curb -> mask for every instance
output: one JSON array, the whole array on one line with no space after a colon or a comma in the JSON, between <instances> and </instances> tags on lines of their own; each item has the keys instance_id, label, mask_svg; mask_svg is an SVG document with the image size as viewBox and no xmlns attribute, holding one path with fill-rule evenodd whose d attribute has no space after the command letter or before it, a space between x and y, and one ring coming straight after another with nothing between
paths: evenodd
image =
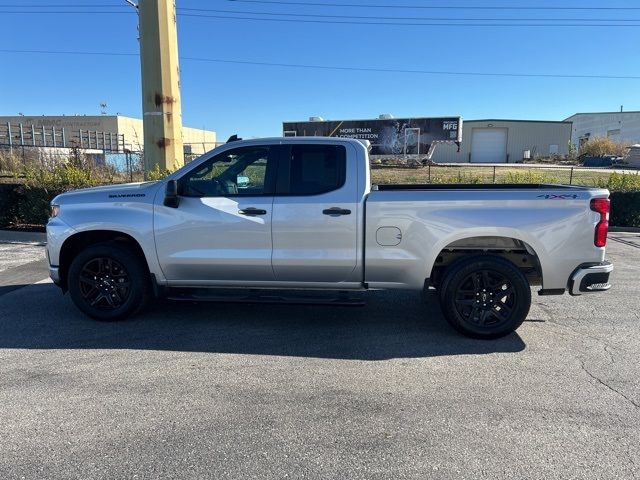
<instances>
[{"instance_id":1,"label":"curb","mask_svg":"<svg viewBox=\"0 0 640 480\"><path fill-rule=\"evenodd\" d=\"M640 233L640 227L618 227L613 226L609 227L609 232L622 233Z\"/></svg>"},{"instance_id":2,"label":"curb","mask_svg":"<svg viewBox=\"0 0 640 480\"><path fill-rule=\"evenodd\" d=\"M46 233L40 232L25 232L9 230L0 230L0 243L18 243L29 244L46 245Z\"/></svg>"}]
</instances>

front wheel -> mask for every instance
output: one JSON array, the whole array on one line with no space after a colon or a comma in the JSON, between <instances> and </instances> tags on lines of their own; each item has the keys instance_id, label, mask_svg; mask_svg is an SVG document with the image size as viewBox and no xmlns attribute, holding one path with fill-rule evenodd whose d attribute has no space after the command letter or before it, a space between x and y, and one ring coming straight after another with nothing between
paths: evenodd
<instances>
[{"instance_id":1,"label":"front wheel","mask_svg":"<svg viewBox=\"0 0 640 480\"><path fill-rule=\"evenodd\" d=\"M450 267L446 272L441 285L440 302L443 313L447 320L456 330L470 337L488 339L502 337L514 331L522 324L529 312L531 301L531 292L529 284L525 276L514 264L500 257L484 255L463 259Z\"/></svg>"},{"instance_id":2,"label":"front wheel","mask_svg":"<svg viewBox=\"0 0 640 480\"><path fill-rule=\"evenodd\" d=\"M89 316L99 320L108 321L118 320L128 317L143 307L147 297L147 272L140 258L130 249L125 245L118 245L115 241L91 246L80 252L71 263L68 276L68 286L70 295L75 305L83 312Z\"/></svg>"}]
</instances>

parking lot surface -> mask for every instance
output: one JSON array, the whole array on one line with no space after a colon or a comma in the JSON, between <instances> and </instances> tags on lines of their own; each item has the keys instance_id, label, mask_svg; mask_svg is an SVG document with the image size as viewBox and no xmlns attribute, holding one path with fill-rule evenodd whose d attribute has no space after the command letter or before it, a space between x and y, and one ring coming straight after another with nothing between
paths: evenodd
<instances>
[{"instance_id":1,"label":"parking lot surface","mask_svg":"<svg viewBox=\"0 0 640 480\"><path fill-rule=\"evenodd\" d=\"M611 292L583 297L536 297L528 320L515 334L496 341L478 341L459 336L445 322L433 298L425 306L415 292L373 292L365 296L367 305L360 308L280 305L208 304L157 302L139 317L120 323L99 323L82 316L47 278L42 245L20 241L0 244L0 455L0 478L333 478L337 479L462 478L573 478L623 479L640 478L640 297L640 235L615 233L609 241L608 256L615 264Z\"/></svg>"}]
</instances>

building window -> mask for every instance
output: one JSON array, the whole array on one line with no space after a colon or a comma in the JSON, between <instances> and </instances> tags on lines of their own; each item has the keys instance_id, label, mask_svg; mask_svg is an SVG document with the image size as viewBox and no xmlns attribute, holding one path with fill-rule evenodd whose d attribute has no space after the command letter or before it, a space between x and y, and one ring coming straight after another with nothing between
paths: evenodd
<instances>
[{"instance_id":1,"label":"building window","mask_svg":"<svg viewBox=\"0 0 640 480\"><path fill-rule=\"evenodd\" d=\"M559 145L555 144L551 144L550 146L549 144L549 154L552 155L558 155L559 151Z\"/></svg>"}]
</instances>

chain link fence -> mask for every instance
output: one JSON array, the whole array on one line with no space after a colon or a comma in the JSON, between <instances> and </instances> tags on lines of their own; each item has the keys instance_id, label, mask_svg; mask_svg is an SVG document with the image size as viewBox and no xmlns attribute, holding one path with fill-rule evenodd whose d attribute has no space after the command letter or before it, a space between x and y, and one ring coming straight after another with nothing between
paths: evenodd
<instances>
[{"instance_id":1,"label":"chain link fence","mask_svg":"<svg viewBox=\"0 0 640 480\"><path fill-rule=\"evenodd\" d=\"M446 183L488 184L523 183L537 184L542 183L557 183L571 185L596 186L606 186L612 173L634 177L634 182L640 181L639 171L631 168L585 167L574 165L532 164L509 164L489 165L462 163L458 164L406 163L402 157L396 160L386 158L384 162L372 158L372 182L380 184L405 183L413 184ZM95 172L108 183L141 181L145 179L145 168L144 153L126 150L122 152L104 151L76 147L68 148L38 147L24 145L10 149L5 145L0 145L0 175L8 180L20 177L26 170L43 169L50 170L60 165L71 164L79 168ZM185 164L200 156L185 149ZM153 172L153 177L161 176L167 172Z\"/></svg>"}]
</instances>

